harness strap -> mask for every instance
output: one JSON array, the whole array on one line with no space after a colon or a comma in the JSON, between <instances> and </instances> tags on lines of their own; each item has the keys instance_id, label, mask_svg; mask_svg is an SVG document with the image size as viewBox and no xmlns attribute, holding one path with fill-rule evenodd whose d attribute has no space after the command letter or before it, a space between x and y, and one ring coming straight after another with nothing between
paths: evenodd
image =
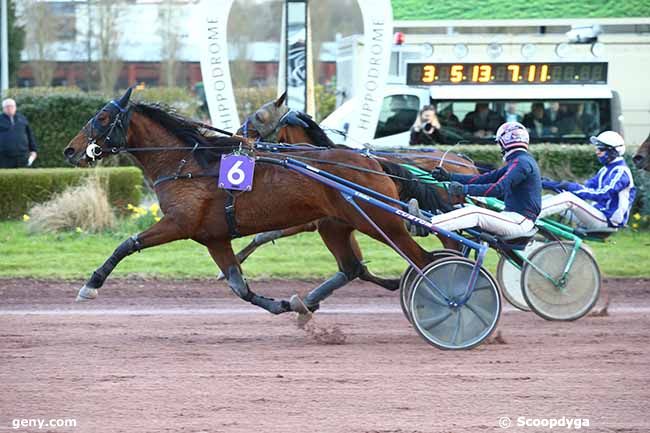
<instances>
[{"instance_id":1,"label":"harness strap","mask_svg":"<svg viewBox=\"0 0 650 433\"><path fill-rule=\"evenodd\" d=\"M225 216L228 228L229 234L232 239L242 237L241 233L238 231L236 222L235 207L235 202L236 196L229 190L225 190L227 194L226 200L224 202L225 212Z\"/></svg>"}]
</instances>

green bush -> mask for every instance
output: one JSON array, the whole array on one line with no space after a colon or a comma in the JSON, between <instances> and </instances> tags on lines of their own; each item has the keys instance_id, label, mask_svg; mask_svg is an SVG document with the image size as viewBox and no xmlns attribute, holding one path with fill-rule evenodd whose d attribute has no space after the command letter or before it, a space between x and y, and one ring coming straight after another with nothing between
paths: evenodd
<instances>
[{"instance_id":1,"label":"green bush","mask_svg":"<svg viewBox=\"0 0 650 433\"><path fill-rule=\"evenodd\" d=\"M35 167L64 167L68 166L62 155L63 149L70 141L84 126L92 116L112 98L118 97L119 93L112 95L102 95L98 93L86 93L76 88L62 87L40 88L10 89L9 96L17 100L18 110L24 114L30 123L38 144L38 152L39 156L35 163ZM198 102L189 91L181 88L147 88L135 91L132 100L139 101L159 102L172 107L185 115L194 116L198 107Z\"/></svg>"},{"instance_id":2,"label":"green bush","mask_svg":"<svg viewBox=\"0 0 650 433\"><path fill-rule=\"evenodd\" d=\"M539 144L532 144L530 149L545 176L566 180L583 180L594 174L600 166L596 158L593 146L583 145ZM455 146L439 146L444 150L450 149L454 152L465 154L476 162L481 162L498 166L502 165L502 157L498 146L484 145L457 145Z\"/></svg>"},{"instance_id":3,"label":"green bush","mask_svg":"<svg viewBox=\"0 0 650 433\"><path fill-rule=\"evenodd\" d=\"M257 87L235 88L234 91L237 108L241 123L242 123L246 116L254 113L259 108L266 103L271 101L277 99L277 89L273 86L268 86L266 87Z\"/></svg>"},{"instance_id":4,"label":"green bush","mask_svg":"<svg viewBox=\"0 0 650 433\"><path fill-rule=\"evenodd\" d=\"M83 178L96 172L101 178L107 177L109 202L120 212L126 212L126 206L130 203L139 203L141 194L141 186L143 182L143 176L141 171L134 167L120 167L118 168L80 169L70 168L30 169L16 169L0 170L0 219L6 219L19 217L27 212L29 208L35 204L44 202L50 199L54 193L58 193L73 185L78 185Z\"/></svg>"},{"instance_id":5,"label":"green bush","mask_svg":"<svg viewBox=\"0 0 650 433\"><path fill-rule=\"evenodd\" d=\"M632 156L635 152L627 152L626 157L627 164L631 169L637 191L637 198L632 212L633 214L638 213L645 216L650 216L650 173L637 169L635 165L632 162ZM648 228L650 224L646 224L645 228ZM645 222L650 222L646 218Z\"/></svg>"},{"instance_id":6,"label":"green bush","mask_svg":"<svg viewBox=\"0 0 650 433\"><path fill-rule=\"evenodd\" d=\"M315 86L315 100L316 110L315 121L320 122L335 110L336 106L336 95L334 89L324 85L319 84Z\"/></svg>"},{"instance_id":7,"label":"green bush","mask_svg":"<svg viewBox=\"0 0 650 433\"><path fill-rule=\"evenodd\" d=\"M35 163L34 167L61 167L69 165L65 160L62 153L63 149L95 113L106 103L106 99L96 94L86 94L77 89L63 88L36 88L34 89L12 89L9 94L16 100L19 111L27 117L35 136L38 146L38 158Z\"/></svg>"}]
</instances>

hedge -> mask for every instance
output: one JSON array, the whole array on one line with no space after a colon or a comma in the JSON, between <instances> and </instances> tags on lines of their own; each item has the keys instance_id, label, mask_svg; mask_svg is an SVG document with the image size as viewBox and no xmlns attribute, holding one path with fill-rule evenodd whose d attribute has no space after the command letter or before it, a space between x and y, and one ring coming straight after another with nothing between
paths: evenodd
<instances>
[{"instance_id":1,"label":"hedge","mask_svg":"<svg viewBox=\"0 0 650 433\"><path fill-rule=\"evenodd\" d=\"M537 161L544 176L564 180L583 181L594 175L601 166L596 157L593 146L583 145L537 144L532 144L530 148ZM644 215L650 215L650 174L636 169L630 158L635 153L635 149L628 149L625 157L632 172L637 192L637 199L633 208L634 213L638 212ZM439 146L443 150L450 149L454 152L465 154L476 162L481 162L498 166L502 164L502 159L500 151L497 146L483 145L458 145L454 146Z\"/></svg>"},{"instance_id":2,"label":"hedge","mask_svg":"<svg viewBox=\"0 0 650 433\"><path fill-rule=\"evenodd\" d=\"M25 169L8 169L0 170L0 219L8 219L22 216L35 204L49 200L53 194L60 192L70 186L79 184L84 177L96 173L103 179L107 178L109 202L118 210L125 210L128 203L140 203L143 174L137 167L117 167L112 168L83 169L75 168Z\"/></svg>"},{"instance_id":3,"label":"hedge","mask_svg":"<svg viewBox=\"0 0 650 433\"><path fill-rule=\"evenodd\" d=\"M35 163L34 167L68 167L67 162L63 159L62 151L72 138L79 132L92 116L112 98L118 97L119 93L112 95L104 95L97 93L87 93L75 88L54 87L48 88L9 89L8 95L16 100L18 110L26 116L34 132L38 146L38 158ZM193 116L198 106L198 102L189 91L179 88L146 88L135 91L132 100L143 100L162 103L171 106L184 114Z\"/></svg>"}]
</instances>

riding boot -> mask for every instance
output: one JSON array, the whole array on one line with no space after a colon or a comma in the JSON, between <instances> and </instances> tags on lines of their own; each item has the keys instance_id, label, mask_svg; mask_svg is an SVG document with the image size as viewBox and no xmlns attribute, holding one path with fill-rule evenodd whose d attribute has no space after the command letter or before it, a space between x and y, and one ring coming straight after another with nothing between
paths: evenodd
<instances>
[{"instance_id":1,"label":"riding boot","mask_svg":"<svg viewBox=\"0 0 650 433\"><path fill-rule=\"evenodd\" d=\"M428 229L419 225L406 220L405 223L407 228L412 236L426 237L430 233ZM420 210L418 201L414 197L408 201L408 212L412 215L416 216L422 219L427 220Z\"/></svg>"}]
</instances>

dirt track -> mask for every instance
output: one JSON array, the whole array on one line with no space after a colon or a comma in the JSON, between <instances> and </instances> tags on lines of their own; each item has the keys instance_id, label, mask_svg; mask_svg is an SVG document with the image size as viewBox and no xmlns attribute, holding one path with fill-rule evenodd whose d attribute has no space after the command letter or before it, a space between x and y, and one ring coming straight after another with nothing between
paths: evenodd
<instances>
[{"instance_id":1,"label":"dirt track","mask_svg":"<svg viewBox=\"0 0 650 433\"><path fill-rule=\"evenodd\" d=\"M92 304L72 304L78 284L23 280L0 280L0 431L155 432L451 432L499 432L498 417L509 416L515 425L506 431L523 432L572 431L567 428L516 427L517 417L589 419L588 432L650 432L650 280L622 280L605 282L613 298L608 317L588 317L573 323L554 323L507 308L499 323L500 338L469 352L442 352L421 340L400 313L397 295L359 283L343 289L327 302L307 330L298 329L293 316L274 317L247 306L229 294L224 284L205 281L172 282L135 280L110 280ZM42 429L11 429L13 418L76 418L77 428ZM310 285L303 281L255 282L255 291L274 296L287 295Z\"/></svg>"}]
</instances>

